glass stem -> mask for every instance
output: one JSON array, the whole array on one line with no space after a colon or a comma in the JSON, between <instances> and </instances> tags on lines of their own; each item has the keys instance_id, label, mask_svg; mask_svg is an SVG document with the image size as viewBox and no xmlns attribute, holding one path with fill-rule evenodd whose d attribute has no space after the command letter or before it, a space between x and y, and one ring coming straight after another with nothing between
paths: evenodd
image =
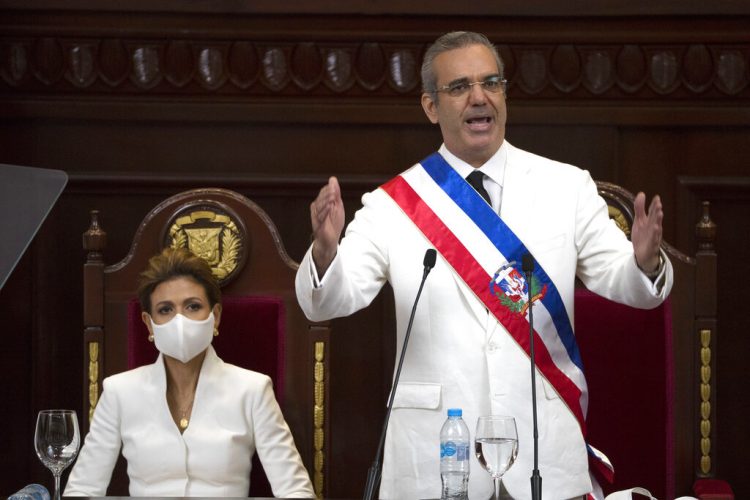
<instances>
[{"instance_id":1,"label":"glass stem","mask_svg":"<svg viewBox=\"0 0 750 500\"><path fill-rule=\"evenodd\" d=\"M60 500L60 476L62 476L58 473L55 473L54 476L55 487L54 500Z\"/></svg>"},{"instance_id":2,"label":"glass stem","mask_svg":"<svg viewBox=\"0 0 750 500\"><path fill-rule=\"evenodd\" d=\"M494 478L494 488L495 492L494 496L495 500L500 500L500 488L502 480L501 478ZM58 500L60 499L55 499Z\"/></svg>"}]
</instances>

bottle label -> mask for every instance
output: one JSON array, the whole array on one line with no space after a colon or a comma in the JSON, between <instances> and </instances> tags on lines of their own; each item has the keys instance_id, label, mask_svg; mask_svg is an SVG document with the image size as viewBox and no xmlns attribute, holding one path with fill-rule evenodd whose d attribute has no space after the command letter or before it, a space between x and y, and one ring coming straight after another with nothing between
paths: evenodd
<instances>
[{"instance_id":1,"label":"bottle label","mask_svg":"<svg viewBox=\"0 0 750 500\"><path fill-rule=\"evenodd\" d=\"M457 453L456 459L459 461L469 460L469 448L468 444L463 443L456 448L456 455Z\"/></svg>"},{"instance_id":2,"label":"bottle label","mask_svg":"<svg viewBox=\"0 0 750 500\"><path fill-rule=\"evenodd\" d=\"M441 442L441 454L440 452L441 459L447 457L452 457L457 454L457 449L456 444L452 441Z\"/></svg>"},{"instance_id":3,"label":"bottle label","mask_svg":"<svg viewBox=\"0 0 750 500\"><path fill-rule=\"evenodd\" d=\"M469 460L469 448L468 444L464 443L457 443L453 441L447 441L442 443L441 444L441 451L440 455L441 459L448 457L455 457L456 460L460 461Z\"/></svg>"}]
</instances>

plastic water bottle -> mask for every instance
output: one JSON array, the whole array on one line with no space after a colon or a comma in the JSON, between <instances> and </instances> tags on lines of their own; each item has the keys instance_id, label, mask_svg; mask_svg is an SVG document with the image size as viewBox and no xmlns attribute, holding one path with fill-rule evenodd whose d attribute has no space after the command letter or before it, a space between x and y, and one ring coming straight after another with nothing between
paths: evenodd
<instances>
[{"instance_id":1,"label":"plastic water bottle","mask_svg":"<svg viewBox=\"0 0 750 500\"><path fill-rule=\"evenodd\" d=\"M462 418L462 409L452 408L448 410L448 417L440 432L440 470L442 485L441 499L467 499L470 468L470 435L468 427Z\"/></svg>"},{"instance_id":2,"label":"plastic water bottle","mask_svg":"<svg viewBox=\"0 0 750 500\"><path fill-rule=\"evenodd\" d=\"M32 483L13 494L8 497L8 500L50 500L50 495L48 490L43 485Z\"/></svg>"}]
</instances>

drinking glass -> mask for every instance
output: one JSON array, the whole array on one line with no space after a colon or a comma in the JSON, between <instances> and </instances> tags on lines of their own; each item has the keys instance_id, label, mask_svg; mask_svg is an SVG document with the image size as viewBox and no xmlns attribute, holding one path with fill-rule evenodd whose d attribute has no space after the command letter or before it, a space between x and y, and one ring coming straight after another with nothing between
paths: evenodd
<instances>
[{"instance_id":1,"label":"drinking glass","mask_svg":"<svg viewBox=\"0 0 750 500\"><path fill-rule=\"evenodd\" d=\"M510 416L498 416L492 415L478 417L475 435L475 454L482 467L489 472L493 480L495 493L494 498L499 499L503 475L515 462L518 452L518 440L515 419Z\"/></svg>"},{"instance_id":2,"label":"drinking glass","mask_svg":"<svg viewBox=\"0 0 750 500\"><path fill-rule=\"evenodd\" d=\"M76 412L72 410L44 410L39 412L36 425L35 436L35 449L40 460L53 474L55 483L54 500L60 500L60 477L65 468L74 460L78 453L80 442L80 436Z\"/></svg>"}]
</instances>

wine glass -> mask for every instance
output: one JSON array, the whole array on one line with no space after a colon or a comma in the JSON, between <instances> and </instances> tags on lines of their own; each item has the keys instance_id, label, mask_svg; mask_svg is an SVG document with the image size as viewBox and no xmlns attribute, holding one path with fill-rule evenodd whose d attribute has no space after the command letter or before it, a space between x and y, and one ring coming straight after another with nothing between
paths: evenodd
<instances>
[{"instance_id":1,"label":"wine glass","mask_svg":"<svg viewBox=\"0 0 750 500\"><path fill-rule=\"evenodd\" d=\"M482 467L489 472L494 482L494 499L499 499L503 475L515 462L518 452L518 440L515 419L510 416L493 416L482 416L478 418L475 436L475 454Z\"/></svg>"},{"instance_id":2,"label":"wine glass","mask_svg":"<svg viewBox=\"0 0 750 500\"><path fill-rule=\"evenodd\" d=\"M53 474L55 482L54 500L60 500L60 477L65 468L74 460L78 452L80 443L80 436L76 412L72 410L44 410L39 412L36 425L35 436L35 449L40 460Z\"/></svg>"}]
</instances>

